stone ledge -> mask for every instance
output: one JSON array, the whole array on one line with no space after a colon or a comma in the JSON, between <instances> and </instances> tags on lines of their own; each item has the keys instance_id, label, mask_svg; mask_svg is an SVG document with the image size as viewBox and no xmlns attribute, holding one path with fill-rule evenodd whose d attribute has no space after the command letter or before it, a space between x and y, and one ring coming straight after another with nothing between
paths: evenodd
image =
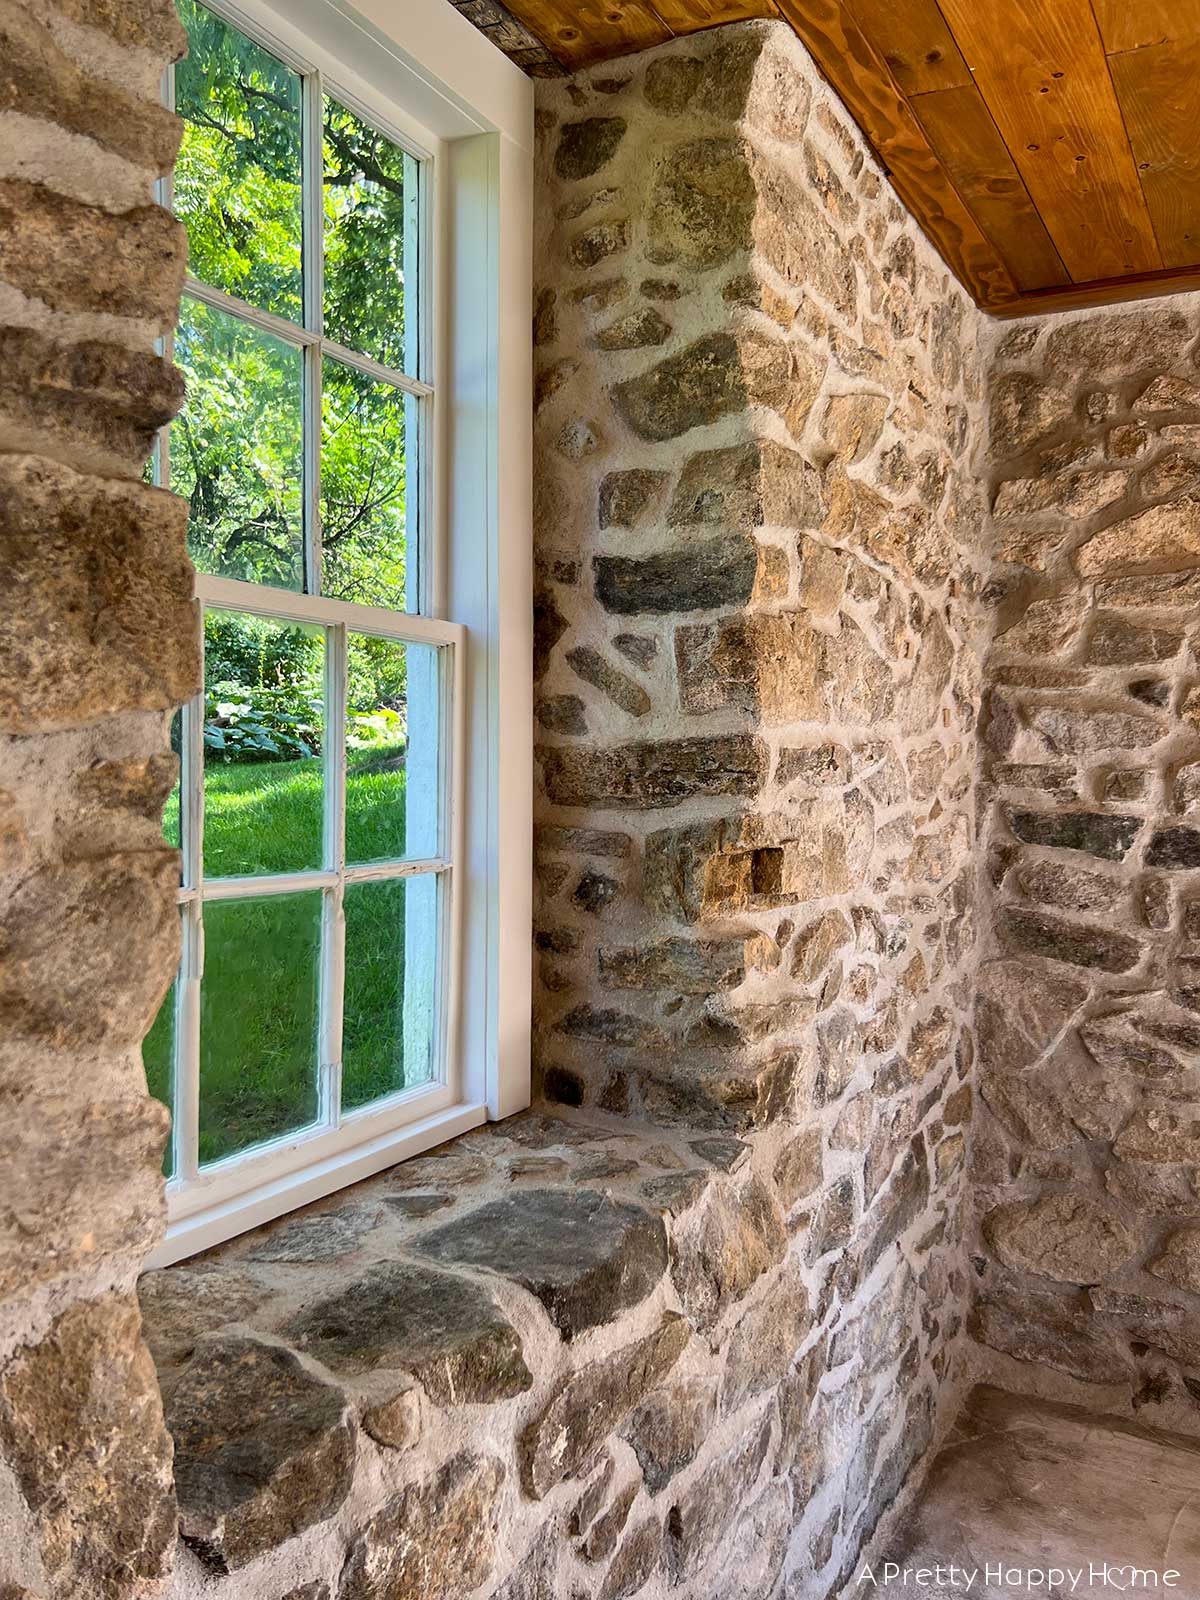
<instances>
[{"instance_id":1,"label":"stone ledge","mask_svg":"<svg viewBox=\"0 0 1200 1600\"><path fill-rule=\"evenodd\" d=\"M328 1565L330 1595L356 1594L371 1573L371 1595L460 1594L491 1573L500 1498L525 1504L567 1494L568 1526L589 1569L613 1556L612 1593L626 1592L623 1571L704 1569L724 1532L711 1502L717 1480L749 1494L768 1450L772 1389L785 1379L813 1324L806 1291L788 1262L787 1195L753 1172L751 1147L731 1134L660 1128L584 1113L534 1110L473 1133L195 1260L142 1278L140 1298L175 1443L182 1538L207 1569L228 1574L279 1551L310 1530L337 1527L339 1560ZM655 1497L697 1460L705 1467L666 1540ZM408 1558L387 1547L388 1529L413 1519L425 1527L423 1548ZM472 1549L438 1550L448 1534L437 1498L449 1496ZM736 1352L738 1372L721 1377L724 1346ZM623 1473L610 1495L614 1445ZM507 1463L491 1452L500 1439L510 1441ZM786 1338L764 1336L782 1317Z\"/></svg>"}]
</instances>

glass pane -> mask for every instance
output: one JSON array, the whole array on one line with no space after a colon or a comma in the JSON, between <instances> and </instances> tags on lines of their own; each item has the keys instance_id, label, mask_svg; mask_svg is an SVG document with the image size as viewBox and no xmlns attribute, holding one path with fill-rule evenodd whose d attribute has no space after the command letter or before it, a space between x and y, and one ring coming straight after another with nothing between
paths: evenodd
<instances>
[{"instance_id":1,"label":"glass pane","mask_svg":"<svg viewBox=\"0 0 1200 1600\"><path fill-rule=\"evenodd\" d=\"M346 862L361 863L389 859L434 857L438 854L439 650L435 647L352 633L348 637L347 719Z\"/></svg>"},{"instance_id":2,"label":"glass pane","mask_svg":"<svg viewBox=\"0 0 1200 1600\"><path fill-rule=\"evenodd\" d=\"M208 878L297 871L320 867L323 859L323 722L325 643L323 630L242 613L209 611L205 617L204 870Z\"/></svg>"},{"instance_id":3,"label":"glass pane","mask_svg":"<svg viewBox=\"0 0 1200 1600\"><path fill-rule=\"evenodd\" d=\"M310 893L207 903L204 908L204 964L201 998L199 1154L202 1165L314 1122L318 1108L317 1060L319 968L322 894Z\"/></svg>"},{"instance_id":4,"label":"glass pane","mask_svg":"<svg viewBox=\"0 0 1200 1600\"><path fill-rule=\"evenodd\" d=\"M302 351L185 295L174 351L188 386L186 407L171 428L171 488L190 502L189 545L197 567L205 572L299 591L303 574L302 499Z\"/></svg>"},{"instance_id":5,"label":"glass pane","mask_svg":"<svg viewBox=\"0 0 1200 1600\"><path fill-rule=\"evenodd\" d=\"M437 877L431 873L407 879L347 885L344 900L346 934L342 1101L345 1110L432 1080L437 962Z\"/></svg>"},{"instance_id":6,"label":"glass pane","mask_svg":"<svg viewBox=\"0 0 1200 1600\"><path fill-rule=\"evenodd\" d=\"M300 321L302 313L301 78L228 24L191 0L179 0L179 13L189 36L188 54L175 68L175 106L185 125L175 177L175 210L188 229L190 270L195 277L263 309Z\"/></svg>"},{"instance_id":7,"label":"glass pane","mask_svg":"<svg viewBox=\"0 0 1200 1600\"><path fill-rule=\"evenodd\" d=\"M174 1112L174 1051L176 986L173 982L142 1045L142 1053L148 1092ZM169 1179L174 1173L174 1139L168 1136L163 1158L163 1174Z\"/></svg>"},{"instance_id":8,"label":"glass pane","mask_svg":"<svg viewBox=\"0 0 1200 1600\"><path fill-rule=\"evenodd\" d=\"M324 118L324 329L328 337L416 377L416 225L418 214L417 163L392 142L335 101L326 96ZM406 286L413 285L412 301L407 303Z\"/></svg>"},{"instance_id":9,"label":"glass pane","mask_svg":"<svg viewBox=\"0 0 1200 1600\"><path fill-rule=\"evenodd\" d=\"M175 849L181 848L181 765L176 780L165 804L163 819L163 831L166 842ZM177 760L181 763L182 741L182 712L177 710L172 719L170 733L170 747Z\"/></svg>"},{"instance_id":10,"label":"glass pane","mask_svg":"<svg viewBox=\"0 0 1200 1600\"><path fill-rule=\"evenodd\" d=\"M343 600L399 610L406 610L408 440L415 437L417 401L386 383L380 383L328 357L323 364L321 514L323 563L322 593Z\"/></svg>"}]
</instances>

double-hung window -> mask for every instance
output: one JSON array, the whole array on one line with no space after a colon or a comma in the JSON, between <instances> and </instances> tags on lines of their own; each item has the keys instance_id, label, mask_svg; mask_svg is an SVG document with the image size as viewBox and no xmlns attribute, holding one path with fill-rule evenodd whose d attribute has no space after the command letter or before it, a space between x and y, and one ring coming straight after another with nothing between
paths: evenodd
<instances>
[{"instance_id":1,"label":"double-hung window","mask_svg":"<svg viewBox=\"0 0 1200 1600\"><path fill-rule=\"evenodd\" d=\"M438 363L440 141L414 138L410 119L390 121L385 97L366 102L241 13L178 0L190 52L169 74L164 91L185 125L179 164L165 198L189 230L189 273L172 354L187 380L186 407L160 438L152 468L156 482L186 499L203 635L204 687L173 724L181 781L166 813L167 838L182 848L182 967L143 1048L149 1087L174 1113L166 1172L175 1257L214 1242L457 1131L445 1117L471 1098L461 1067L458 1020L466 784L466 628L445 618L441 443L448 439Z\"/></svg>"}]
</instances>

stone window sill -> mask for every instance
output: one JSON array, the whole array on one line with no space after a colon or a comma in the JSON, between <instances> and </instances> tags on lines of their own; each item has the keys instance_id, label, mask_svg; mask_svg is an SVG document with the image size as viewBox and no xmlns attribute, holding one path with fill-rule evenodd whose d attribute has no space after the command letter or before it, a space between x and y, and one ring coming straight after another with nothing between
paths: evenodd
<instances>
[{"instance_id":1,"label":"stone window sill","mask_svg":"<svg viewBox=\"0 0 1200 1600\"><path fill-rule=\"evenodd\" d=\"M250 1575L221 1593L260 1594L269 1575L289 1597L359 1594L408 1594L405 1575L378 1576L404 1560L395 1528L427 1525L428 1544L411 1559L449 1563L464 1594L521 1556L509 1546L527 1521L531 1543L546 1520L533 1503L559 1491L572 1501L577 1556L594 1561L644 1500L654 1514L640 1518L627 1562L700 1563L711 1532L648 1502L713 1439L743 1442L758 1420L740 1415L786 1375L810 1328L805 1290L789 1266L784 1208L797 1198L795 1181L774 1192L750 1171L751 1147L733 1134L665 1129L556 1108L553 1115L535 1109L468 1135L197 1259L144 1276L139 1296L173 1438L185 1566ZM783 1310L783 1340L751 1336L765 1296L774 1328ZM470 1539L440 1550L443 1522L466 1522ZM624 1429L631 1446L615 1453L622 1482L610 1504L614 1433ZM720 1350L727 1331L743 1352L723 1377ZM747 1493L764 1457L741 1466Z\"/></svg>"}]
</instances>

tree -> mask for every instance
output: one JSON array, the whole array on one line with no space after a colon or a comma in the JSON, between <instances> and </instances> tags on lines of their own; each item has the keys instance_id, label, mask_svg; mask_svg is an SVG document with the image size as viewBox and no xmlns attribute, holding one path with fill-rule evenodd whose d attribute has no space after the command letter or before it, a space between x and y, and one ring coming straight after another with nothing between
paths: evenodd
<instances>
[{"instance_id":1,"label":"tree","mask_svg":"<svg viewBox=\"0 0 1200 1600\"><path fill-rule=\"evenodd\" d=\"M179 0L190 53L176 69L176 105L186 127L175 182L175 208L188 227L192 275L264 310L299 321L303 312L300 77L193 0ZM299 348L192 298L185 301L175 352L188 384L187 404L171 433L172 486L191 503L190 539L197 564L205 571L291 588L303 586L303 357ZM415 437L415 408L401 392L331 358L324 359L321 429L323 593L387 607L403 607L407 560L407 456ZM405 213L414 200L415 164L399 147L346 108L326 97L323 132L325 330L340 343L396 366L402 365L405 334Z\"/></svg>"}]
</instances>

